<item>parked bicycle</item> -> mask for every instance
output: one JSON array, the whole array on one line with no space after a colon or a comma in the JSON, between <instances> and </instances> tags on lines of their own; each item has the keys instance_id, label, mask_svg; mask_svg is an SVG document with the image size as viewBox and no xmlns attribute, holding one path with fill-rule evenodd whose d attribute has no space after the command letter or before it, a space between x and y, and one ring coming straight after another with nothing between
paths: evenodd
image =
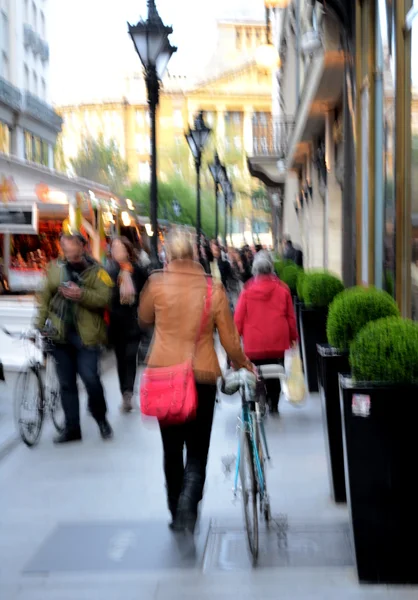
<instances>
[{"instance_id":1,"label":"parked bicycle","mask_svg":"<svg viewBox=\"0 0 418 600\"><path fill-rule=\"evenodd\" d=\"M39 440L45 416L49 414L57 432L62 432L65 425L64 413L61 404L60 389L55 367L55 362L51 353L52 347L51 341L36 331L12 333L2 326L2 331L10 337L28 343L28 361L18 376L14 392L14 411L16 423L22 441L28 446L34 446ZM39 352L34 352L34 347Z\"/></svg>"},{"instance_id":2,"label":"parked bicycle","mask_svg":"<svg viewBox=\"0 0 418 600\"><path fill-rule=\"evenodd\" d=\"M270 499L268 494L265 469L265 463L270 457L264 423L264 417L266 413L266 394L264 382L267 379L285 379L285 369L279 365L265 365L258 368L258 377L246 370L230 371L226 374L221 390L228 395L232 395L240 391L242 402L242 411L238 419L238 428L240 432L236 465L234 487L234 496L238 495L238 480L240 480L245 522L249 548L252 558L253 566L257 566L259 551L258 509L268 525L271 519Z\"/></svg>"}]
</instances>

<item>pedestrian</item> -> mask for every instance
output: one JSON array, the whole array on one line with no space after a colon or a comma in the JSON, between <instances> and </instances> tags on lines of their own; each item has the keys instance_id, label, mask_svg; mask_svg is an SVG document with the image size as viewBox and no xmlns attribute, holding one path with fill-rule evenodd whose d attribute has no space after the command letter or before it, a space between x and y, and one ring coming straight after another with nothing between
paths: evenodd
<instances>
[{"instance_id":1,"label":"pedestrian","mask_svg":"<svg viewBox=\"0 0 418 600\"><path fill-rule=\"evenodd\" d=\"M253 266L253 278L245 287L238 301L234 318L239 333L243 340L244 351L251 361L258 366L268 364L283 364L285 351L295 345L298 339L295 316L292 299L289 289L274 274L274 268L272 260L268 252L262 251L255 255ZM267 399L272 413L278 413L278 407L281 390L280 379L266 381Z\"/></svg>"},{"instance_id":2,"label":"pedestrian","mask_svg":"<svg viewBox=\"0 0 418 600\"><path fill-rule=\"evenodd\" d=\"M212 261L210 266L212 278L216 281L220 281L224 286L227 290L228 282L231 276L231 266L229 262L224 258L218 240L212 240L210 244L211 251L212 257Z\"/></svg>"},{"instance_id":3,"label":"pedestrian","mask_svg":"<svg viewBox=\"0 0 418 600\"><path fill-rule=\"evenodd\" d=\"M141 331L139 327L137 316L137 310L140 294L148 277L147 271L138 265L132 243L124 235L114 239L111 246L111 253L112 261L108 270L114 284L110 310L109 341L115 352L120 389L122 396L121 410L126 413L131 412L132 408L132 400L137 367L137 358L138 350L141 339Z\"/></svg>"},{"instance_id":4,"label":"pedestrian","mask_svg":"<svg viewBox=\"0 0 418 600\"><path fill-rule=\"evenodd\" d=\"M290 260L294 262L299 267L303 268L303 253L300 249L295 247L292 242L290 236L286 235L283 240L283 260Z\"/></svg>"},{"instance_id":5,"label":"pedestrian","mask_svg":"<svg viewBox=\"0 0 418 600\"><path fill-rule=\"evenodd\" d=\"M170 367L186 361L194 351L193 362L198 398L197 414L194 420L180 425L160 426L164 453L164 467L169 509L173 519L171 526L175 531L194 530L198 514L198 507L203 494L217 387L217 380L221 373L214 344L214 329L218 330L221 343L237 368L246 368L252 370L252 366L242 351L239 338L229 308L225 290L219 282L213 282L211 303L206 324L195 347L196 340L202 317L208 285L208 279L201 265L194 260L193 239L187 231L179 229L171 231L167 243L168 268L164 273L156 273L151 276L142 294L139 309L140 322L147 326L155 323L154 339L148 362L148 367ZM187 451L185 463L183 452L185 446Z\"/></svg>"},{"instance_id":6,"label":"pedestrian","mask_svg":"<svg viewBox=\"0 0 418 600\"><path fill-rule=\"evenodd\" d=\"M36 326L41 332L46 332L55 344L53 352L60 386L62 404L65 415L65 430L55 438L55 444L81 440L79 400L77 384L77 374L79 374L87 390L89 411L97 422L102 439L110 439L113 434L112 429L106 418L107 408L99 371L101 348L106 342L107 337L104 313L110 302L112 290L112 281L106 270L85 253L85 239L79 234L63 234L60 239L64 261L51 263L47 273L46 281L41 297Z\"/></svg>"}]
</instances>

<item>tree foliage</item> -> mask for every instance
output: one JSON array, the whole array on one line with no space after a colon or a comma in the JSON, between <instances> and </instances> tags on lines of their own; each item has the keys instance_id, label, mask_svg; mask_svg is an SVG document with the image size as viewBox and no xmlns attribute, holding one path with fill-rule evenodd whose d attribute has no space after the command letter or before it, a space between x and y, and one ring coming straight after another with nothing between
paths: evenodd
<instances>
[{"instance_id":1,"label":"tree foliage","mask_svg":"<svg viewBox=\"0 0 418 600\"><path fill-rule=\"evenodd\" d=\"M90 137L85 138L77 156L70 161L73 168L77 176L108 186L114 194L122 194L125 187L126 188L129 169L127 163L122 157L115 141L113 139L107 144L102 135L97 139Z\"/></svg>"},{"instance_id":2,"label":"tree foliage","mask_svg":"<svg viewBox=\"0 0 418 600\"><path fill-rule=\"evenodd\" d=\"M196 226L196 190L180 178L174 178L167 182L159 182L158 189L158 218L167 220L174 223ZM150 216L150 185L143 183L136 183L129 189L125 190L126 197L130 198L136 206L138 213L142 216ZM209 237L213 237L215 233L215 202L214 193L210 193L202 190L201 202L202 220L202 230ZM176 216L173 204L174 199L177 201L181 208L180 214ZM220 232L222 232L223 222L222 215L223 211L220 206L219 217L219 224Z\"/></svg>"}]
</instances>

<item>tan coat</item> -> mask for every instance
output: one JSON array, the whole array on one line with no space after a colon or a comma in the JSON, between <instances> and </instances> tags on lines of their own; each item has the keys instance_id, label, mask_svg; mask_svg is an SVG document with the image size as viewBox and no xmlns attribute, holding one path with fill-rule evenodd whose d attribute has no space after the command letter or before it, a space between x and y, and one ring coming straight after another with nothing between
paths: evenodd
<instances>
[{"instance_id":1,"label":"tan coat","mask_svg":"<svg viewBox=\"0 0 418 600\"><path fill-rule=\"evenodd\" d=\"M166 272L152 274L141 296L139 308L139 318L142 325L155 324L154 338L148 361L149 367L164 367L179 364L187 360L193 351L196 334L199 327L207 288L207 282L204 271L200 264L190 260L176 260L168 265ZM221 343L236 368L246 367L250 369L250 364L242 351L239 337L230 311L227 297L223 285L213 281L212 303L208 321L196 348L194 366L196 380L201 383L215 383L221 372L214 344L214 329L218 331Z\"/></svg>"}]
</instances>

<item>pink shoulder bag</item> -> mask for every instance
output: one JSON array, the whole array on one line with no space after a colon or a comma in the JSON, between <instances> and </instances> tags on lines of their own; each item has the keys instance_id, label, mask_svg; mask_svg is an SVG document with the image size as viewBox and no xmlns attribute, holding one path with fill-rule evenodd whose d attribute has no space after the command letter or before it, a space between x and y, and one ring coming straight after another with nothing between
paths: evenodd
<instances>
[{"instance_id":1,"label":"pink shoulder bag","mask_svg":"<svg viewBox=\"0 0 418 600\"><path fill-rule=\"evenodd\" d=\"M192 354L188 360L181 364L168 367L146 368L141 379L140 394L141 411L143 415L156 418L162 423L166 425L180 424L193 419L196 414L198 400L193 368L194 352L206 325L210 312L212 296L212 279L207 277L207 290L200 325L196 336Z\"/></svg>"}]
</instances>

